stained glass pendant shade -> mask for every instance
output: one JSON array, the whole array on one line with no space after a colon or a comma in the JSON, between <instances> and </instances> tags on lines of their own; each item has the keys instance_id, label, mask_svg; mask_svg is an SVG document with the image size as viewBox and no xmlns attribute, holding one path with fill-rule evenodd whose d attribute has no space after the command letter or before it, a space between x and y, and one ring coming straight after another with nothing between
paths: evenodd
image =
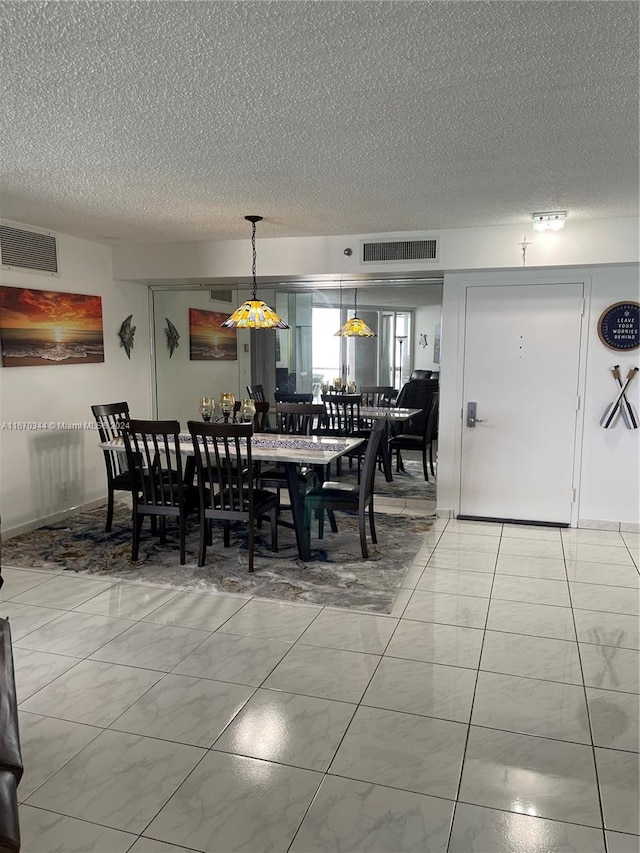
<instances>
[{"instance_id":1,"label":"stained glass pendant shade","mask_svg":"<svg viewBox=\"0 0 640 853\"><path fill-rule=\"evenodd\" d=\"M341 336L372 337L376 336L375 332L361 319L357 316L357 288L354 292L354 316L346 322L336 334L336 336Z\"/></svg>"},{"instance_id":2,"label":"stained glass pendant shade","mask_svg":"<svg viewBox=\"0 0 640 853\"><path fill-rule=\"evenodd\" d=\"M252 224L252 272L253 282L252 297L237 308L230 317L221 324L222 327L231 328L267 329L273 328L284 329L291 328L266 303L257 299L256 264L256 223L262 220L263 216L253 215L243 217Z\"/></svg>"}]
</instances>

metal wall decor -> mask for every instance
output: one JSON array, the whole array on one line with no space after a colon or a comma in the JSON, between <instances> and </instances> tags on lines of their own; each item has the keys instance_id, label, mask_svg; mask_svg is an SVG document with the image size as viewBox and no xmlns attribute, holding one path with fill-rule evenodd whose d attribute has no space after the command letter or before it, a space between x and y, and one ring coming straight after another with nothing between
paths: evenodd
<instances>
[{"instance_id":1,"label":"metal wall decor","mask_svg":"<svg viewBox=\"0 0 640 853\"><path fill-rule=\"evenodd\" d=\"M631 368L623 382L619 369L619 365L615 365L612 369L612 373L617 386L617 394L613 401L606 407L600 420L600 424L604 429L608 429L615 425L619 413L621 412L623 421L625 425L628 429L638 429L638 418L633 406L626 396L627 391L631 382L638 371L638 367Z\"/></svg>"},{"instance_id":2,"label":"metal wall decor","mask_svg":"<svg viewBox=\"0 0 640 853\"><path fill-rule=\"evenodd\" d=\"M136 326L132 326L132 319L133 315L131 313L123 322L118 333L120 340L120 346L124 348L127 356L130 360L131 353L134 345L134 338L136 330Z\"/></svg>"},{"instance_id":3,"label":"metal wall decor","mask_svg":"<svg viewBox=\"0 0 640 853\"><path fill-rule=\"evenodd\" d=\"M618 351L632 351L640 347L640 303L632 301L622 301L613 304L606 308L599 318L597 326L598 335L602 343L609 348Z\"/></svg>"},{"instance_id":4,"label":"metal wall decor","mask_svg":"<svg viewBox=\"0 0 640 853\"><path fill-rule=\"evenodd\" d=\"M167 343L169 350L169 357L171 358L175 350L179 345L178 340L179 342L180 335L174 324L167 318L165 318L167 326L165 330L167 338Z\"/></svg>"}]
</instances>

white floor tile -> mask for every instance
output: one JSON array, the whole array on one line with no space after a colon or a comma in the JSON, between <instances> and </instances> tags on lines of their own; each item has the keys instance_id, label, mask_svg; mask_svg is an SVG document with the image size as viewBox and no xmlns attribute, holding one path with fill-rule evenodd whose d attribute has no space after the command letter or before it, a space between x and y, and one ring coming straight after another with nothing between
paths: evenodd
<instances>
[{"instance_id":1,"label":"white floor tile","mask_svg":"<svg viewBox=\"0 0 640 853\"><path fill-rule=\"evenodd\" d=\"M375 654L383 653L398 623L397 619L382 616L357 614L341 611L324 609L302 635L299 641L306 645L314 645Z\"/></svg>"},{"instance_id":2,"label":"white floor tile","mask_svg":"<svg viewBox=\"0 0 640 853\"><path fill-rule=\"evenodd\" d=\"M385 657L380 663L362 699L362 705L416 714L467 723L470 717L477 672L467 669L437 664L389 657Z\"/></svg>"},{"instance_id":3,"label":"white floor tile","mask_svg":"<svg viewBox=\"0 0 640 853\"><path fill-rule=\"evenodd\" d=\"M582 684L582 677L577 642L491 631L486 631L480 666L481 670L573 684Z\"/></svg>"},{"instance_id":4,"label":"white floor tile","mask_svg":"<svg viewBox=\"0 0 640 853\"><path fill-rule=\"evenodd\" d=\"M320 608L308 606L302 606L252 599L225 623L220 630L225 633L238 634L282 641L293 642L298 639L303 632L320 612Z\"/></svg>"},{"instance_id":5,"label":"white floor tile","mask_svg":"<svg viewBox=\"0 0 640 853\"><path fill-rule=\"evenodd\" d=\"M462 803L457 806L448 853L526 853L547 853L552 850L564 853L605 853L603 834L601 830L528 815L480 807Z\"/></svg>"},{"instance_id":6,"label":"white floor tile","mask_svg":"<svg viewBox=\"0 0 640 853\"><path fill-rule=\"evenodd\" d=\"M580 653L584 675L584 682L586 686L639 694L640 692L640 651L623 648L586 644L580 643Z\"/></svg>"},{"instance_id":7,"label":"white floor tile","mask_svg":"<svg viewBox=\"0 0 640 853\"><path fill-rule=\"evenodd\" d=\"M546 557L525 556L501 553L498 557L496 568L496 573L503 575L510 575L533 578L557 580L566 580L565 563L563 559Z\"/></svg>"},{"instance_id":8,"label":"white floor tile","mask_svg":"<svg viewBox=\"0 0 640 853\"><path fill-rule=\"evenodd\" d=\"M488 572L492 573L496 565L496 555L493 553L481 553L470 551L462 551L455 549L446 549L439 544L431 556L428 563L429 567L446 568L468 571Z\"/></svg>"},{"instance_id":9,"label":"white floor tile","mask_svg":"<svg viewBox=\"0 0 640 853\"><path fill-rule=\"evenodd\" d=\"M591 743L584 690L582 686L486 672L479 672L471 722L475 725L587 744Z\"/></svg>"},{"instance_id":10,"label":"white floor tile","mask_svg":"<svg viewBox=\"0 0 640 853\"><path fill-rule=\"evenodd\" d=\"M538 557L544 557L558 559L563 559L563 547L559 538L553 540L537 538L538 539L526 538L514 538L502 537L500 544L500 555L512 555Z\"/></svg>"},{"instance_id":11,"label":"white floor tile","mask_svg":"<svg viewBox=\"0 0 640 853\"><path fill-rule=\"evenodd\" d=\"M323 777L317 772L220 752L209 752L196 769L163 808L145 831L144 835L207 853L246 851L286 851Z\"/></svg>"},{"instance_id":12,"label":"white floor tile","mask_svg":"<svg viewBox=\"0 0 640 853\"><path fill-rule=\"evenodd\" d=\"M69 611L38 629L22 637L17 643L17 647L83 658L88 656L133 625L133 621Z\"/></svg>"},{"instance_id":13,"label":"white floor tile","mask_svg":"<svg viewBox=\"0 0 640 853\"><path fill-rule=\"evenodd\" d=\"M385 652L385 656L430 662L477 669L484 635L482 630L478 629L403 619L398 626Z\"/></svg>"},{"instance_id":14,"label":"white floor tile","mask_svg":"<svg viewBox=\"0 0 640 853\"><path fill-rule=\"evenodd\" d=\"M19 810L22 847L22 853L89 853L127 853L136 836L65 816L23 804Z\"/></svg>"},{"instance_id":15,"label":"white floor tile","mask_svg":"<svg viewBox=\"0 0 640 853\"><path fill-rule=\"evenodd\" d=\"M468 572L459 570L441 569L429 566L422 575L416 586L419 590L443 593L458 594L488 598L490 597L494 574L490 573Z\"/></svg>"},{"instance_id":16,"label":"white floor tile","mask_svg":"<svg viewBox=\"0 0 640 853\"><path fill-rule=\"evenodd\" d=\"M330 774L451 799L456 796L468 726L456 722L360 706L330 767Z\"/></svg>"},{"instance_id":17,"label":"white floor tile","mask_svg":"<svg viewBox=\"0 0 640 853\"><path fill-rule=\"evenodd\" d=\"M33 695L21 704L22 710L96 726L106 727L162 677L161 672L94 661L84 660Z\"/></svg>"},{"instance_id":18,"label":"white floor tile","mask_svg":"<svg viewBox=\"0 0 640 853\"><path fill-rule=\"evenodd\" d=\"M599 584L582 583L573 582L569 585L574 609L598 610L635 616L640 615L640 597L636 591L625 587L610 586Z\"/></svg>"},{"instance_id":19,"label":"white floor tile","mask_svg":"<svg viewBox=\"0 0 640 853\"><path fill-rule=\"evenodd\" d=\"M176 626L139 622L99 649L91 657L95 660L159 670L170 671L209 636L209 632Z\"/></svg>"},{"instance_id":20,"label":"white floor tile","mask_svg":"<svg viewBox=\"0 0 640 853\"><path fill-rule=\"evenodd\" d=\"M586 692L593 733L593 741L596 746L636 752L640 752L640 696L635 694L591 688L587 688Z\"/></svg>"},{"instance_id":21,"label":"white floor tile","mask_svg":"<svg viewBox=\"0 0 640 853\"><path fill-rule=\"evenodd\" d=\"M454 805L445 800L357 781L328 776L323 781L310 809L303 822L289 853L334 853L338 849L343 853L361 853L366 850L381 853L445 853Z\"/></svg>"},{"instance_id":22,"label":"white floor tile","mask_svg":"<svg viewBox=\"0 0 640 853\"><path fill-rule=\"evenodd\" d=\"M545 604L569 607L570 603L568 586L567 581L542 579L523 577L516 577L496 574L492 594L492 599L501 599L526 602L534 604Z\"/></svg>"},{"instance_id":23,"label":"white floor tile","mask_svg":"<svg viewBox=\"0 0 640 853\"><path fill-rule=\"evenodd\" d=\"M601 827L601 821L593 753L590 746L501 731L496 731L472 726L470 730L459 797L462 802L595 827Z\"/></svg>"},{"instance_id":24,"label":"white floor tile","mask_svg":"<svg viewBox=\"0 0 640 853\"><path fill-rule=\"evenodd\" d=\"M256 692L215 743L215 750L239 754L311 770L326 771L353 716L357 706L347 703L271 690L261 689Z\"/></svg>"},{"instance_id":25,"label":"white floor tile","mask_svg":"<svg viewBox=\"0 0 640 853\"><path fill-rule=\"evenodd\" d=\"M62 610L32 605L19 604L11 601L0 602L0 617L10 620L11 637L13 642L17 641L28 634L47 624L66 612Z\"/></svg>"},{"instance_id":26,"label":"white floor tile","mask_svg":"<svg viewBox=\"0 0 640 853\"><path fill-rule=\"evenodd\" d=\"M416 590L413 594L403 614L405 618L422 621L456 625L463 627L484 628L486 622L489 600L485 598L429 592Z\"/></svg>"},{"instance_id":27,"label":"white floor tile","mask_svg":"<svg viewBox=\"0 0 640 853\"><path fill-rule=\"evenodd\" d=\"M592 562L604 564L633 566L633 562L626 548L621 545L604 545L577 542L564 542L565 559L583 562Z\"/></svg>"},{"instance_id":28,"label":"white floor tile","mask_svg":"<svg viewBox=\"0 0 640 853\"><path fill-rule=\"evenodd\" d=\"M639 778L639 763L638 754L607 749L595 748L595 754L604 813L605 827L609 830L640 835L640 810L637 805L640 801Z\"/></svg>"},{"instance_id":29,"label":"white floor tile","mask_svg":"<svg viewBox=\"0 0 640 853\"><path fill-rule=\"evenodd\" d=\"M241 685L200 678L170 674L165 676L145 693L120 716L112 722L110 728L120 731L209 748L253 694L253 688Z\"/></svg>"},{"instance_id":30,"label":"white floor tile","mask_svg":"<svg viewBox=\"0 0 640 853\"><path fill-rule=\"evenodd\" d=\"M0 600L4 601L12 599L52 579L51 574L31 571L26 571L4 567L2 570L2 575L4 583L0 591ZM1 605L0 611L4 617L4 605Z\"/></svg>"},{"instance_id":31,"label":"white floor tile","mask_svg":"<svg viewBox=\"0 0 640 853\"><path fill-rule=\"evenodd\" d=\"M579 641L586 643L634 649L640 649L640 623L637 617L628 615L592 610L581 610L574 610L577 635Z\"/></svg>"},{"instance_id":32,"label":"white floor tile","mask_svg":"<svg viewBox=\"0 0 640 853\"><path fill-rule=\"evenodd\" d=\"M167 603L145 616L145 621L174 625L211 631L215 631L244 606L249 599L238 596L215 595L185 591L180 593Z\"/></svg>"},{"instance_id":33,"label":"white floor tile","mask_svg":"<svg viewBox=\"0 0 640 853\"><path fill-rule=\"evenodd\" d=\"M572 609L565 607L497 599L493 598L490 604L487 629L497 631L567 640L576 640L576 634Z\"/></svg>"},{"instance_id":34,"label":"white floor tile","mask_svg":"<svg viewBox=\"0 0 640 853\"><path fill-rule=\"evenodd\" d=\"M264 682L263 687L346 702L357 703L361 698L380 659L378 656L362 653L297 644L292 648Z\"/></svg>"},{"instance_id":35,"label":"white floor tile","mask_svg":"<svg viewBox=\"0 0 640 853\"><path fill-rule=\"evenodd\" d=\"M278 641L267 641L257 638L218 633L214 633L174 668L175 673L243 684L258 687L290 649L292 644Z\"/></svg>"},{"instance_id":36,"label":"white floor tile","mask_svg":"<svg viewBox=\"0 0 640 853\"><path fill-rule=\"evenodd\" d=\"M17 699L19 704L42 688L53 681L60 675L78 664L80 659L70 657L23 649L13 647L13 656Z\"/></svg>"},{"instance_id":37,"label":"white floor tile","mask_svg":"<svg viewBox=\"0 0 640 853\"><path fill-rule=\"evenodd\" d=\"M113 731L105 731L53 776L29 798L28 803L45 809L124 831L140 833L205 754L202 749Z\"/></svg>"},{"instance_id":38,"label":"white floor tile","mask_svg":"<svg viewBox=\"0 0 640 853\"><path fill-rule=\"evenodd\" d=\"M141 619L165 603L178 595L177 590L169 590L143 585L137 585L126 583L120 583L77 606L75 609L81 612L91 613L129 619Z\"/></svg>"},{"instance_id":39,"label":"white floor tile","mask_svg":"<svg viewBox=\"0 0 640 853\"><path fill-rule=\"evenodd\" d=\"M46 583L40 583L12 598L19 603L40 605L69 610L73 608L113 586L112 582L68 574L52 577L48 574Z\"/></svg>"}]
</instances>

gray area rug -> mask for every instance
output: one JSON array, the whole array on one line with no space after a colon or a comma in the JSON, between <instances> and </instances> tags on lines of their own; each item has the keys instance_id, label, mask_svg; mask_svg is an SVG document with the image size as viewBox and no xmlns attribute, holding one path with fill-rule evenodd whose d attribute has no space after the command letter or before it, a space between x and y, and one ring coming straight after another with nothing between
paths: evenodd
<instances>
[{"instance_id":1,"label":"gray area rug","mask_svg":"<svg viewBox=\"0 0 640 853\"><path fill-rule=\"evenodd\" d=\"M306 563L299 560L293 530L279 527L279 552L271 553L268 523L257 533L253 574L247 572L247 527L239 524L232 527L230 548L223 548L221 528L214 527L213 545L208 548L206 566L197 567L198 527L195 520L187 526L187 564L180 567L177 528L168 523L166 545L150 533L149 520L145 521L138 562L131 562L131 527L130 508L117 503L111 533L104 531L105 509L83 511L52 524L7 540L3 545L4 564L21 568L59 568L80 573L194 589L248 594L265 598L303 602L384 613L390 612L405 574L432 525L427 518L376 513L377 545L369 545L369 560L362 561L356 514L336 513L339 533L331 533L326 524L324 540L317 540L317 525L312 532L312 560Z\"/></svg>"},{"instance_id":2,"label":"gray area rug","mask_svg":"<svg viewBox=\"0 0 640 853\"><path fill-rule=\"evenodd\" d=\"M435 479L429 471L429 481L425 481L423 471L421 454L404 451L402 457L405 471L396 472L395 453L393 457L392 472L393 478L392 482L386 482L383 471L377 471L374 483L374 494L382 498L411 499L420 499L435 502L437 497ZM357 474L354 461L354 467L350 469L347 462L343 462L340 480L355 484L357 480Z\"/></svg>"}]
</instances>

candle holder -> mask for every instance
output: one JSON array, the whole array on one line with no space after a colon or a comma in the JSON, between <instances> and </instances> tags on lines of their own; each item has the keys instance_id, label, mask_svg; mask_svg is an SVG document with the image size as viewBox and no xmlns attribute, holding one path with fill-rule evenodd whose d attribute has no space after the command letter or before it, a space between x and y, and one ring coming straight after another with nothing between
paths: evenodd
<instances>
[{"instance_id":1,"label":"candle holder","mask_svg":"<svg viewBox=\"0 0 640 853\"><path fill-rule=\"evenodd\" d=\"M254 401L250 399L244 399L242 403L240 415L241 422L248 423L252 422L255 415L256 410Z\"/></svg>"},{"instance_id":2,"label":"candle holder","mask_svg":"<svg viewBox=\"0 0 640 853\"><path fill-rule=\"evenodd\" d=\"M234 407L235 401L235 395L228 392L223 392L220 396L220 409L225 423L228 423L229 419Z\"/></svg>"},{"instance_id":3,"label":"candle holder","mask_svg":"<svg viewBox=\"0 0 640 853\"><path fill-rule=\"evenodd\" d=\"M207 423L211 422L215 407L214 399L210 397L200 397L199 410L203 420Z\"/></svg>"}]
</instances>

